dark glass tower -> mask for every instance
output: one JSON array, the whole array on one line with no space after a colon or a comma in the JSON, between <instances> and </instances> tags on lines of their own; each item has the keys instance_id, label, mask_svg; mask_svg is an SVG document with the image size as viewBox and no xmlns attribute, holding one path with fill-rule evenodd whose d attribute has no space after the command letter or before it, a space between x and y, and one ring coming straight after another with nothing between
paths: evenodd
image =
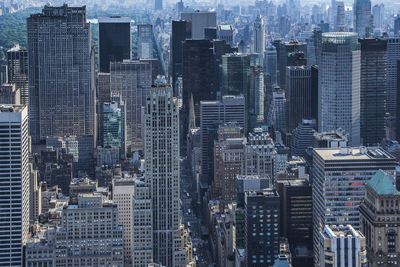
<instances>
[{"instance_id":1,"label":"dark glass tower","mask_svg":"<svg viewBox=\"0 0 400 267\"><path fill-rule=\"evenodd\" d=\"M21 104L28 105L29 100L28 79L28 54L27 50L21 49L18 45L7 51L8 80L9 83L14 83L17 89L19 89L20 93L21 100Z\"/></svg>"},{"instance_id":2,"label":"dark glass tower","mask_svg":"<svg viewBox=\"0 0 400 267\"><path fill-rule=\"evenodd\" d=\"M104 18L99 18L99 46L100 72L110 72L110 62L123 61L123 59L131 59L131 25L130 23L131 19L126 17L106 17Z\"/></svg>"},{"instance_id":3,"label":"dark glass tower","mask_svg":"<svg viewBox=\"0 0 400 267\"><path fill-rule=\"evenodd\" d=\"M183 68L183 56L182 52L183 46L183 42L187 39L191 39L191 22L184 21L172 21L172 39L171 43L172 47L171 46L172 62L172 73L173 85L175 89L175 85L177 77L182 76Z\"/></svg>"},{"instance_id":4,"label":"dark glass tower","mask_svg":"<svg viewBox=\"0 0 400 267\"><path fill-rule=\"evenodd\" d=\"M387 59L387 41L379 39L360 39L359 41L361 45L361 76L360 99L360 103L361 107L360 112L360 134L364 145L375 145L382 141L385 136L386 91Z\"/></svg>"}]
</instances>

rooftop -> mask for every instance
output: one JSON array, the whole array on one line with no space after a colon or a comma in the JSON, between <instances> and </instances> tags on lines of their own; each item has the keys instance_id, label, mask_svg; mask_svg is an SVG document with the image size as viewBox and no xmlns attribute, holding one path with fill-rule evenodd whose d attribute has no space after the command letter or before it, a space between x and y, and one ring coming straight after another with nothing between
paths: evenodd
<instances>
[{"instance_id":1,"label":"rooftop","mask_svg":"<svg viewBox=\"0 0 400 267\"><path fill-rule=\"evenodd\" d=\"M367 185L379 195L400 195L400 193L393 184L389 178L382 170L378 170L376 174L367 182Z\"/></svg>"},{"instance_id":2,"label":"rooftop","mask_svg":"<svg viewBox=\"0 0 400 267\"><path fill-rule=\"evenodd\" d=\"M382 149L378 147L342 147L340 148L315 148L314 153L320 156L323 160L327 161L348 160L361 160L384 159L395 159L391 155Z\"/></svg>"},{"instance_id":3,"label":"rooftop","mask_svg":"<svg viewBox=\"0 0 400 267\"><path fill-rule=\"evenodd\" d=\"M4 104L1 104L0 107L0 113L5 113L18 112L22 112L24 110L25 106L23 105Z\"/></svg>"}]
</instances>

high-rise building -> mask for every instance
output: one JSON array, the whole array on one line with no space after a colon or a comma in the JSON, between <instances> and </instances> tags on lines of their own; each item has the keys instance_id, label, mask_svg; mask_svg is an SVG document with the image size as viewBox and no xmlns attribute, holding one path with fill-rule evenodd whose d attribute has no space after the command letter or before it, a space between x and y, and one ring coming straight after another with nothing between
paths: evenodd
<instances>
[{"instance_id":1,"label":"high-rise building","mask_svg":"<svg viewBox=\"0 0 400 267\"><path fill-rule=\"evenodd\" d=\"M186 11L181 13L181 20L191 22L191 25L192 39L197 40L201 40L205 38L205 28L216 28L217 24L216 23L216 12L200 11L186 12Z\"/></svg>"},{"instance_id":2,"label":"high-rise building","mask_svg":"<svg viewBox=\"0 0 400 267\"><path fill-rule=\"evenodd\" d=\"M110 62L116 62L131 58L132 45L131 38L131 19L128 17L124 17L114 16L112 17L101 17L98 19L99 27L99 64L100 72L110 73Z\"/></svg>"},{"instance_id":3,"label":"high-rise building","mask_svg":"<svg viewBox=\"0 0 400 267\"><path fill-rule=\"evenodd\" d=\"M179 227L180 223L179 215L180 205L179 201L180 195L180 177L179 146L179 113L177 99L173 97L173 93L172 88L163 81L159 81L156 86L152 88L144 106L144 148L146 163L145 178L151 189L152 208L153 210L152 220L153 232L153 259L155 263L165 266L173 266L176 252L175 242L180 239Z\"/></svg>"},{"instance_id":4,"label":"high-rise building","mask_svg":"<svg viewBox=\"0 0 400 267\"><path fill-rule=\"evenodd\" d=\"M28 78L28 54L27 50L20 48L18 44L11 49L7 51L7 56L8 78L8 83L15 84L16 88L20 91L21 104L28 105L29 101Z\"/></svg>"},{"instance_id":5,"label":"high-rise building","mask_svg":"<svg viewBox=\"0 0 400 267\"><path fill-rule=\"evenodd\" d=\"M171 46L171 58L172 76L172 80L174 88L174 95L178 97L178 94L176 86L177 78L183 76L183 42L187 39L191 39L192 34L191 33L191 23L187 21L181 21L183 20L177 21L173 20L172 23Z\"/></svg>"},{"instance_id":6,"label":"high-rise building","mask_svg":"<svg viewBox=\"0 0 400 267\"><path fill-rule=\"evenodd\" d=\"M277 52L275 47L271 45L268 45L265 52L264 69L265 75L269 75L271 78L271 84L273 85L277 83Z\"/></svg>"},{"instance_id":7,"label":"high-rise building","mask_svg":"<svg viewBox=\"0 0 400 267\"><path fill-rule=\"evenodd\" d=\"M97 76L97 100L96 104L97 124L97 132L98 136L97 141L98 141L97 145L99 146L103 146L103 141L104 137L103 128L104 127L103 122L103 106L105 102L110 102L111 92L111 87L110 83L111 81L110 77L110 73L104 73L100 72Z\"/></svg>"},{"instance_id":8,"label":"high-rise building","mask_svg":"<svg viewBox=\"0 0 400 267\"><path fill-rule=\"evenodd\" d=\"M223 40L228 44L232 46L233 44L233 33L234 31L232 25L218 25L217 30L217 37L219 40Z\"/></svg>"},{"instance_id":9,"label":"high-rise building","mask_svg":"<svg viewBox=\"0 0 400 267\"><path fill-rule=\"evenodd\" d=\"M258 15L254 23L254 53L258 53L263 55L265 51L265 25L263 19L261 15Z\"/></svg>"},{"instance_id":10,"label":"high-rise building","mask_svg":"<svg viewBox=\"0 0 400 267\"><path fill-rule=\"evenodd\" d=\"M367 254L364 235L359 231L355 230L351 225L341 225L337 226L333 225L326 225L320 235L320 242L317 243L320 248L321 254L317 256L318 258L318 262L322 262L320 266L337 266L360 267L365 267L369 266L367 263Z\"/></svg>"},{"instance_id":11,"label":"high-rise building","mask_svg":"<svg viewBox=\"0 0 400 267\"><path fill-rule=\"evenodd\" d=\"M385 7L383 3L379 4L378 6L378 4L374 5L372 9L373 19L373 27L371 30L375 29L379 29L383 28L384 24L384 19Z\"/></svg>"},{"instance_id":12,"label":"high-rise building","mask_svg":"<svg viewBox=\"0 0 400 267\"><path fill-rule=\"evenodd\" d=\"M69 266L73 265L80 266L115 266L120 267L124 266L124 257L123 228L118 222L118 206L104 200L102 195L86 194L78 196L78 205L70 205L62 211L61 220L61 227L55 234L55 261L54 266Z\"/></svg>"},{"instance_id":13,"label":"high-rise building","mask_svg":"<svg viewBox=\"0 0 400 267\"><path fill-rule=\"evenodd\" d=\"M287 107L287 103L284 91L278 87L276 87L273 92L272 95L272 99L270 104L266 121L268 125L274 127L274 130L279 131L286 132L287 122L286 124L287 119L286 115Z\"/></svg>"},{"instance_id":14,"label":"high-rise building","mask_svg":"<svg viewBox=\"0 0 400 267\"><path fill-rule=\"evenodd\" d=\"M293 131L293 135L292 150L291 148L292 155L299 156L304 156L307 148L312 147L316 124L315 120L302 120L302 122L298 124L298 125Z\"/></svg>"},{"instance_id":15,"label":"high-rise building","mask_svg":"<svg viewBox=\"0 0 400 267\"><path fill-rule=\"evenodd\" d=\"M325 131L330 131L342 128L349 136L350 144L354 146L360 145L360 74L361 56L357 33L346 33L322 33L322 48L321 61L318 71L319 76L318 79L319 86L318 99L318 128L320 132Z\"/></svg>"},{"instance_id":16,"label":"high-rise building","mask_svg":"<svg viewBox=\"0 0 400 267\"><path fill-rule=\"evenodd\" d=\"M400 226L396 223L400 220L399 209L400 193L396 188L388 176L380 169L365 185L365 196L360 206L360 231L365 235L368 261L368 266L374 267L379 266L394 266L399 264L398 258L400 255L400 250L398 242L398 235L400 231Z\"/></svg>"},{"instance_id":17,"label":"high-rise building","mask_svg":"<svg viewBox=\"0 0 400 267\"><path fill-rule=\"evenodd\" d=\"M286 66L295 66L308 65L304 61L305 58L307 58L307 44L302 42L293 41L289 42L274 41L273 45L274 45L277 51L277 61L278 79L278 83L281 88L285 90L286 74ZM293 55L297 54L299 55L303 52L303 61L299 64L293 59L297 59ZM292 59L291 61L290 58L292 54Z\"/></svg>"},{"instance_id":18,"label":"high-rise building","mask_svg":"<svg viewBox=\"0 0 400 267\"><path fill-rule=\"evenodd\" d=\"M400 15L399 15L400 13L398 13L394 20L394 34L396 35L400 34Z\"/></svg>"},{"instance_id":19,"label":"high-rise building","mask_svg":"<svg viewBox=\"0 0 400 267\"><path fill-rule=\"evenodd\" d=\"M345 11L345 6L343 1L336 1L337 5L336 15L335 26L335 31L338 32L345 32L346 30Z\"/></svg>"},{"instance_id":20,"label":"high-rise building","mask_svg":"<svg viewBox=\"0 0 400 267\"><path fill-rule=\"evenodd\" d=\"M61 136L74 135L79 136L88 135L96 137L95 118L95 93L94 70L94 52L92 48L90 24L86 20L86 7L70 7L66 4L60 7L45 6L41 13L31 15L27 20L29 76L29 108L30 126L29 130L33 144L38 144L48 136Z\"/></svg>"},{"instance_id":21,"label":"high-rise building","mask_svg":"<svg viewBox=\"0 0 400 267\"><path fill-rule=\"evenodd\" d=\"M280 198L277 192L272 189L266 189L262 191L249 191L245 193L245 210L246 214L245 225L245 242L247 261L247 266L271 266L279 254L279 248L280 244L279 240L280 232Z\"/></svg>"},{"instance_id":22,"label":"high-rise building","mask_svg":"<svg viewBox=\"0 0 400 267\"><path fill-rule=\"evenodd\" d=\"M360 133L363 144L368 146L379 144L385 136L386 95L386 91L387 53L387 41L379 39L359 39L361 47L361 76L360 99Z\"/></svg>"},{"instance_id":23,"label":"high-rise building","mask_svg":"<svg viewBox=\"0 0 400 267\"><path fill-rule=\"evenodd\" d=\"M232 54L223 55L222 58L222 95L243 95L246 99L246 103L248 103L248 98L250 82L250 59L249 55L236 53Z\"/></svg>"},{"instance_id":24,"label":"high-rise building","mask_svg":"<svg viewBox=\"0 0 400 267\"><path fill-rule=\"evenodd\" d=\"M133 222L132 224L134 214L132 209L135 189L135 178L124 178L118 177L113 180L113 191L112 189L113 197L113 203L117 205L118 211L118 224L123 226L123 240L124 250L125 266L130 266L132 263L132 248L133 237L132 228Z\"/></svg>"},{"instance_id":25,"label":"high-rise building","mask_svg":"<svg viewBox=\"0 0 400 267\"><path fill-rule=\"evenodd\" d=\"M387 75L386 79L387 83L386 90L386 103L387 111L392 119L397 118L396 111L399 105L397 101L398 93L398 82L397 63L400 58L400 37L398 36L390 37L383 39L387 41ZM394 139L394 137L391 138Z\"/></svg>"},{"instance_id":26,"label":"high-rise building","mask_svg":"<svg viewBox=\"0 0 400 267\"><path fill-rule=\"evenodd\" d=\"M151 78L151 67L149 63L138 60L126 60L122 62L112 62L110 71L111 75L111 83L112 93L116 93L120 95L125 104L126 120L126 145L129 150L141 150L142 146L142 123L141 110L144 105L152 83Z\"/></svg>"},{"instance_id":27,"label":"high-rise building","mask_svg":"<svg viewBox=\"0 0 400 267\"><path fill-rule=\"evenodd\" d=\"M200 105L200 116L201 160L201 170L205 181L209 181L213 172L212 164L212 160L210 160L210 155L212 154L212 150L218 127L221 124L231 122L236 124L246 130L245 102L245 98L242 96L224 96L221 101L202 101Z\"/></svg>"},{"instance_id":28,"label":"high-rise building","mask_svg":"<svg viewBox=\"0 0 400 267\"><path fill-rule=\"evenodd\" d=\"M182 137L186 139L187 130L189 123L189 114L195 114L195 123L197 127L199 125L200 105L200 101L216 100L217 96L217 92L215 75L214 60L212 44L209 40L186 40L183 44L183 114L183 119L182 123L183 130Z\"/></svg>"},{"instance_id":29,"label":"high-rise building","mask_svg":"<svg viewBox=\"0 0 400 267\"><path fill-rule=\"evenodd\" d=\"M255 128L249 133L248 140L244 147L244 153L242 163L242 175L258 175L264 177L268 179L270 185L274 185L276 174L276 156L277 152L275 148L274 143L272 139L266 131L261 128Z\"/></svg>"},{"instance_id":30,"label":"high-rise building","mask_svg":"<svg viewBox=\"0 0 400 267\"><path fill-rule=\"evenodd\" d=\"M313 186L313 222L314 258L316 266L320 266L319 257L321 253L319 245L320 235L325 225L351 224L355 229L359 229L359 212L358 207L365 194L364 186L379 169L382 169L390 178L393 184L395 181L396 165L396 159L381 148L369 148L361 147L357 148L345 147L340 148L322 148L314 149L313 154L312 176Z\"/></svg>"},{"instance_id":31,"label":"high-rise building","mask_svg":"<svg viewBox=\"0 0 400 267\"><path fill-rule=\"evenodd\" d=\"M0 226L0 236L2 245L0 248L0 265L9 266L23 266L23 249L28 239L30 214L30 205L29 201L30 187L29 145L28 126L28 107L17 105L0 105L0 122L2 141L2 149L9 153L2 153L0 167L1 182L0 189L4 194L9 196L2 200L2 205L0 208L0 214L2 218L2 223Z\"/></svg>"},{"instance_id":32,"label":"high-rise building","mask_svg":"<svg viewBox=\"0 0 400 267\"><path fill-rule=\"evenodd\" d=\"M251 67L251 85L249 95L249 126L254 127L259 126L264 124L264 105L265 101L264 84L264 72L262 67Z\"/></svg>"},{"instance_id":33,"label":"high-rise building","mask_svg":"<svg viewBox=\"0 0 400 267\"><path fill-rule=\"evenodd\" d=\"M125 106L123 102L119 96L111 98L115 101L109 102L105 102L103 106L103 130L104 134L103 145L105 147L117 147L120 151L119 155L122 159L125 158L125 153L126 149L125 145L126 141L126 117Z\"/></svg>"},{"instance_id":34,"label":"high-rise building","mask_svg":"<svg viewBox=\"0 0 400 267\"><path fill-rule=\"evenodd\" d=\"M140 59L149 59L153 58L153 25L149 24L139 24L138 26L137 24L138 37L137 48L138 52L137 57Z\"/></svg>"},{"instance_id":35,"label":"high-rise building","mask_svg":"<svg viewBox=\"0 0 400 267\"><path fill-rule=\"evenodd\" d=\"M373 29L372 22L373 24L373 19L371 13L371 1L369 0L355 0L353 9L354 15L354 30L359 36L361 38L369 37L369 36Z\"/></svg>"},{"instance_id":36,"label":"high-rise building","mask_svg":"<svg viewBox=\"0 0 400 267\"><path fill-rule=\"evenodd\" d=\"M288 124L287 131L292 132L303 119L318 119L318 69L313 66L292 66L286 68L286 92Z\"/></svg>"},{"instance_id":37,"label":"high-rise building","mask_svg":"<svg viewBox=\"0 0 400 267\"><path fill-rule=\"evenodd\" d=\"M21 104L21 100L20 91L18 88L16 88L15 84L1 84L0 87L0 104Z\"/></svg>"},{"instance_id":38,"label":"high-rise building","mask_svg":"<svg viewBox=\"0 0 400 267\"><path fill-rule=\"evenodd\" d=\"M163 0L154 0L154 9L157 10L162 10L163 8Z\"/></svg>"}]
</instances>

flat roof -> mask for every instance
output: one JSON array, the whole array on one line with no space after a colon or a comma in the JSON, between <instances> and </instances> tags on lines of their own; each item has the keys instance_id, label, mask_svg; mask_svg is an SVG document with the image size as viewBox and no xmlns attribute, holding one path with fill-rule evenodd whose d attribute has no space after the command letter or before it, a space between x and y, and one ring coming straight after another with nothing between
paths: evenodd
<instances>
[{"instance_id":1,"label":"flat roof","mask_svg":"<svg viewBox=\"0 0 400 267\"><path fill-rule=\"evenodd\" d=\"M127 17L114 16L110 17L100 17L98 20L99 23L129 23L131 22L131 18Z\"/></svg>"},{"instance_id":2,"label":"flat roof","mask_svg":"<svg viewBox=\"0 0 400 267\"><path fill-rule=\"evenodd\" d=\"M318 154L323 160L327 161L332 160L330 161L337 160L359 160L382 159L394 159L392 156L382 149L378 147L372 147L368 148L364 147L348 147L344 148L315 148L314 153Z\"/></svg>"}]
</instances>

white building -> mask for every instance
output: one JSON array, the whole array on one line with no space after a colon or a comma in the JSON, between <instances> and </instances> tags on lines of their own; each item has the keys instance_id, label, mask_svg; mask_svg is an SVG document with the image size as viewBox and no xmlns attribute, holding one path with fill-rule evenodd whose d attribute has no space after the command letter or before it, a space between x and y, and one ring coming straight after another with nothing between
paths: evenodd
<instances>
[{"instance_id":1,"label":"white building","mask_svg":"<svg viewBox=\"0 0 400 267\"><path fill-rule=\"evenodd\" d=\"M350 144L354 146L360 145L360 86L361 78L360 74L361 54L358 39L357 33L337 32L331 33L322 33L322 44L321 63L319 67L319 75L318 80L319 84L318 117L318 128L320 132L336 130L340 128L344 129L349 136Z\"/></svg>"},{"instance_id":2,"label":"white building","mask_svg":"<svg viewBox=\"0 0 400 267\"><path fill-rule=\"evenodd\" d=\"M124 250L125 266L130 266L132 263L132 245L133 239L132 233L133 209L133 199L134 195L135 179L130 177L126 178L116 177L113 181L113 203L117 205L118 209L118 223L123 226L124 231L123 235L124 243Z\"/></svg>"},{"instance_id":3,"label":"white building","mask_svg":"<svg viewBox=\"0 0 400 267\"><path fill-rule=\"evenodd\" d=\"M1 219L0 230L0 237L2 246L0 246L0 265L9 266L22 266L23 260L23 247L26 243L28 237L30 213L29 196L30 192L29 155L28 116L28 111L27 107L18 105L0 105L0 128L1 150L6 152L0 154L0 190L3 196L0 202L0 215Z\"/></svg>"},{"instance_id":4,"label":"white building","mask_svg":"<svg viewBox=\"0 0 400 267\"><path fill-rule=\"evenodd\" d=\"M354 229L351 225L331 226L324 226L324 230L320 234L320 240L319 244L321 253L319 256L321 264L317 266L348 267L367 267L367 259L366 242L365 238L361 232Z\"/></svg>"},{"instance_id":5,"label":"white building","mask_svg":"<svg viewBox=\"0 0 400 267\"><path fill-rule=\"evenodd\" d=\"M265 25L261 15L258 15L254 23L254 53L258 53L263 55L265 51Z\"/></svg>"},{"instance_id":6,"label":"white building","mask_svg":"<svg viewBox=\"0 0 400 267\"><path fill-rule=\"evenodd\" d=\"M357 148L345 147L340 148L316 148L313 152L313 169L312 173L313 189L313 219L314 257L317 263L320 255L319 246L319 237L325 225L330 225L351 224L355 229L359 229L359 211L358 207L365 194L364 184L369 181L378 170L382 169L394 183L396 175L396 161L394 157L380 148L372 148L361 147Z\"/></svg>"},{"instance_id":7,"label":"white building","mask_svg":"<svg viewBox=\"0 0 400 267\"><path fill-rule=\"evenodd\" d=\"M269 126L273 126L275 131L281 131L285 132L287 123L286 122L286 107L287 103L286 101L285 92L278 87L276 87L272 95L272 99L270 104L269 109L267 116L267 123Z\"/></svg>"}]
</instances>

